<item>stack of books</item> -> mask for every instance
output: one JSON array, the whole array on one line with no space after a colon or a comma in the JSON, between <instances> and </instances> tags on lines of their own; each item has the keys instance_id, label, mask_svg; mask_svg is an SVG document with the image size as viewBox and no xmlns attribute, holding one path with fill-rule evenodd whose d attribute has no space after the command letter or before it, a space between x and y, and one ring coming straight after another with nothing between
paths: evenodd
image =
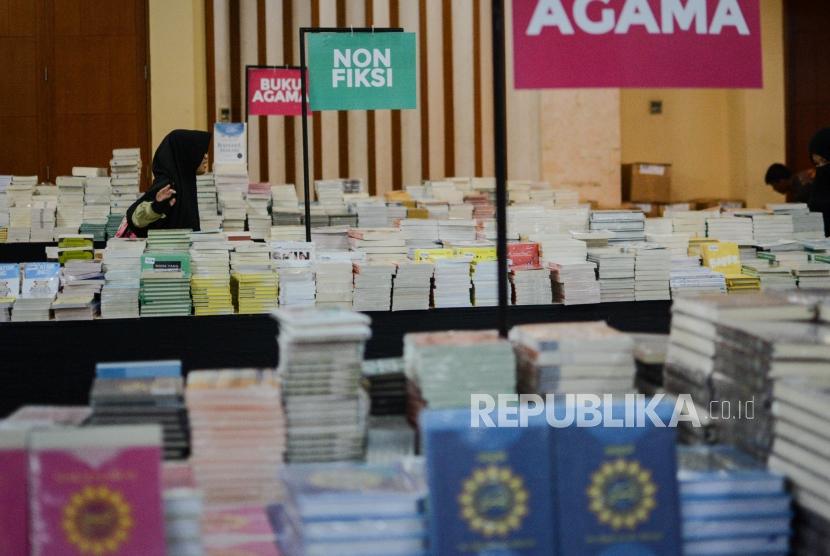
<instances>
[{"instance_id":1,"label":"stack of books","mask_svg":"<svg viewBox=\"0 0 830 556\"><path fill-rule=\"evenodd\" d=\"M270 256L270 245L264 244L238 242L230 254L231 270L231 289L236 312L240 314L254 314L269 313L277 307L278 303L279 283L277 273L273 271Z\"/></svg>"},{"instance_id":2,"label":"stack of books","mask_svg":"<svg viewBox=\"0 0 830 556\"><path fill-rule=\"evenodd\" d=\"M139 299L141 268L141 259L147 241L139 239L118 239L112 238L107 241L107 245L103 253L103 266L105 282L101 292L101 317L106 318L139 318Z\"/></svg>"},{"instance_id":3,"label":"stack of books","mask_svg":"<svg viewBox=\"0 0 830 556\"><path fill-rule=\"evenodd\" d=\"M110 210L111 214L123 216L127 210L139 197L142 165L140 148L117 148L112 151L112 158L110 162L111 183Z\"/></svg>"},{"instance_id":4,"label":"stack of books","mask_svg":"<svg viewBox=\"0 0 830 556\"><path fill-rule=\"evenodd\" d=\"M87 178L84 189L84 197L83 216L80 230L81 234L92 234L95 241L104 241L106 237L106 231L109 220L111 199L110 198L111 191L110 178L95 177L97 178Z\"/></svg>"},{"instance_id":5,"label":"stack of books","mask_svg":"<svg viewBox=\"0 0 830 556\"><path fill-rule=\"evenodd\" d=\"M147 251L188 251L191 246L191 230L187 229L150 229L147 235Z\"/></svg>"},{"instance_id":6,"label":"stack of books","mask_svg":"<svg viewBox=\"0 0 830 556\"><path fill-rule=\"evenodd\" d=\"M395 274L393 278L392 300L391 311L407 310L427 310L430 306L431 283L435 268L434 262L426 261L401 261L396 264Z\"/></svg>"},{"instance_id":7,"label":"stack of books","mask_svg":"<svg viewBox=\"0 0 830 556\"><path fill-rule=\"evenodd\" d=\"M190 281L191 277L190 256L187 251L153 251L149 246L152 239L148 240L148 251L143 254L141 261L141 273L139 298L140 302L140 316L187 316L191 314L192 306L190 294Z\"/></svg>"},{"instance_id":8,"label":"stack of books","mask_svg":"<svg viewBox=\"0 0 830 556\"><path fill-rule=\"evenodd\" d=\"M600 285L596 276L596 263L592 262L568 263L562 263L554 261L549 264L553 289L554 301L565 305L588 304L601 303L601 294Z\"/></svg>"},{"instance_id":9,"label":"stack of books","mask_svg":"<svg viewBox=\"0 0 830 556\"><path fill-rule=\"evenodd\" d=\"M219 215L219 209L215 179L213 174L208 173L196 176L197 199L200 224L200 230L204 231L219 230L222 226L221 219Z\"/></svg>"},{"instance_id":10,"label":"stack of books","mask_svg":"<svg viewBox=\"0 0 830 556\"><path fill-rule=\"evenodd\" d=\"M626 252L633 252L635 256L635 301L671 300L670 286L671 270L671 252L665 248L646 243L626 248Z\"/></svg>"},{"instance_id":11,"label":"stack of books","mask_svg":"<svg viewBox=\"0 0 830 556\"><path fill-rule=\"evenodd\" d=\"M191 261L191 294L196 315L234 314L234 309L230 288L229 251L225 248L214 248L210 241L200 241L192 242L192 247L189 253Z\"/></svg>"},{"instance_id":12,"label":"stack of books","mask_svg":"<svg viewBox=\"0 0 830 556\"><path fill-rule=\"evenodd\" d=\"M356 209L358 220L358 226L361 228L382 228L388 226L387 207L385 203L381 200L366 200L357 203Z\"/></svg>"},{"instance_id":13,"label":"stack of books","mask_svg":"<svg viewBox=\"0 0 830 556\"><path fill-rule=\"evenodd\" d=\"M96 375L90 394L90 404L92 412L88 423L94 425L121 425L156 424L161 428L163 435L163 454L165 459L181 460L187 458L190 451L188 414L184 402L184 385L180 360L164 361L148 361L124 363L100 363L96 365Z\"/></svg>"},{"instance_id":14,"label":"stack of books","mask_svg":"<svg viewBox=\"0 0 830 556\"><path fill-rule=\"evenodd\" d=\"M775 214L777 215L761 214L753 214L751 217L753 228L753 235L756 243L766 243L775 242L781 240L792 240L794 232L793 219L792 215Z\"/></svg>"},{"instance_id":15,"label":"stack of books","mask_svg":"<svg viewBox=\"0 0 830 556\"><path fill-rule=\"evenodd\" d=\"M272 223L274 226L287 225L300 225L300 210L296 190L293 184L271 185L271 194L272 210L271 208Z\"/></svg>"},{"instance_id":16,"label":"stack of books","mask_svg":"<svg viewBox=\"0 0 830 556\"><path fill-rule=\"evenodd\" d=\"M30 496L30 519L36 526L31 536L31 554L118 554L129 555L166 553L163 508L161 497L160 431L157 425L126 425L35 429L29 436L29 464L39 472L31 474L28 489Z\"/></svg>"},{"instance_id":17,"label":"stack of books","mask_svg":"<svg viewBox=\"0 0 830 556\"><path fill-rule=\"evenodd\" d=\"M220 209L223 209L222 203L224 193L238 194L238 198L242 199L244 194L247 190L249 181L247 165L243 163L214 163L214 179L216 184L218 197L220 202ZM244 200L243 202L243 214L244 212ZM242 219L244 222L244 215Z\"/></svg>"},{"instance_id":18,"label":"stack of books","mask_svg":"<svg viewBox=\"0 0 830 556\"><path fill-rule=\"evenodd\" d=\"M411 255L417 249L424 249L435 248L439 238L438 220L422 219L410 219L401 220L400 225L401 235L405 242L408 252Z\"/></svg>"},{"instance_id":19,"label":"stack of books","mask_svg":"<svg viewBox=\"0 0 830 556\"><path fill-rule=\"evenodd\" d=\"M63 290L66 294L87 293L94 295L98 295L105 282L105 278L102 269L102 261L74 259L66 261L62 274Z\"/></svg>"},{"instance_id":20,"label":"stack of books","mask_svg":"<svg viewBox=\"0 0 830 556\"><path fill-rule=\"evenodd\" d=\"M245 193L236 189L222 189L217 185L217 193L219 206L222 213L223 230L228 231L244 231L247 212L247 205L244 197ZM219 180L216 174L214 180ZM244 189L247 190L247 184Z\"/></svg>"},{"instance_id":21,"label":"stack of books","mask_svg":"<svg viewBox=\"0 0 830 556\"><path fill-rule=\"evenodd\" d=\"M471 266L472 298L474 306L494 306L498 304L498 262L495 258L487 257L474 258Z\"/></svg>"},{"instance_id":22,"label":"stack of books","mask_svg":"<svg viewBox=\"0 0 830 556\"><path fill-rule=\"evenodd\" d=\"M683 553L689 555L736 553L747 554L787 554L789 549L791 532L791 500L786 491L783 477L766 469L746 454L729 446L720 445L708 447L681 447L678 451L678 477L683 525Z\"/></svg>"},{"instance_id":23,"label":"stack of books","mask_svg":"<svg viewBox=\"0 0 830 556\"><path fill-rule=\"evenodd\" d=\"M202 522L204 511L204 496L202 492L194 487L187 487L165 488L162 495L163 499L165 520L165 537L167 548L167 556L185 556L205 553L202 540Z\"/></svg>"},{"instance_id":24,"label":"stack of books","mask_svg":"<svg viewBox=\"0 0 830 556\"><path fill-rule=\"evenodd\" d=\"M270 236L271 241L305 241L306 239L305 227L301 225L288 225L282 224L271 227Z\"/></svg>"},{"instance_id":25,"label":"stack of books","mask_svg":"<svg viewBox=\"0 0 830 556\"><path fill-rule=\"evenodd\" d=\"M54 194L38 194L33 197L30 209L30 242L50 243L55 240L55 235L57 198L57 192ZM44 187L38 186L38 192L42 189L58 189L55 187Z\"/></svg>"},{"instance_id":26,"label":"stack of books","mask_svg":"<svg viewBox=\"0 0 830 556\"><path fill-rule=\"evenodd\" d=\"M384 358L364 361L362 372L364 383L366 383L371 402L371 415L375 416L392 415L403 415L406 411L407 392L406 383L406 376L404 372L404 363L402 358Z\"/></svg>"},{"instance_id":27,"label":"stack of books","mask_svg":"<svg viewBox=\"0 0 830 556\"><path fill-rule=\"evenodd\" d=\"M90 234L67 234L58 237L58 259L61 264L65 264L68 260L92 260L94 256L94 251L93 236Z\"/></svg>"},{"instance_id":28,"label":"stack of books","mask_svg":"<svg viewBox=\"0 0 830 556\"><path fill-rule=\"evenodd\" d=\"M646 233L646 242L653 243L664 247L670 251L672 258L683 258L687 256L690 237L688 233L674 233L670 232L666 234L652 233Z\"/></svg>"},{"instance_id":29,"label":"stack of books","mask_svg":"<svg viewBox=\"0 0 830 556\"><path fill-rule=\"evenodd\" d=\"M8 175L0 175L0 243L5 243L7 239L9 222L9 201L7 193L8 188L11 183L12 176Z\"/></svg>"},{"instance_id":30,"label":"stack of books","mask_svg":"<svg viewBox=\"0 0 830 556\"><path fill-rule=\"evenodd\" d=\"M353 266L348 252L327 252L323 251L317 253L317 258L314 265L316 293L315 298L316 306L321 309L328 308L336 308L351 309L353 302Z\"/></svg>"},{"instance_id":31,"label":"stack of books","mask_svg":"<svg viewBox=\"0 0 830 556\"><path fill-rule=\"evenodd\" d=\"M369 229L357 228L349 230L348 235L351 250L365 254L369 259L393 261L407 257L407 251L406 243L399 229L391 228L377 228Z\"/></svg>"},{"instance_id":32,"label":"stack of books","mask_svg":"<svg viewBox=\"0 0 830 556\"><path fill-rule=\"evenodd\" d=\"M279 286L279 305L284 306L310 307L315 305L315 296L316 292L315 275L313 268L280 268L278 272Z\"/></svg>"},{"instance_id":33,"label":"stack of books","mask_svg":"<svg viewBox=\"0 0 830 556\"><path fill-rule=\"evenodd\" d=\"M788 215L792 216L793 222L793 238L800 240L825 239L824 228L822 213L816 212L811 212L806 203L782 203L780 204L767 204L766 208L777 215Z\"/></svg>"},{"instance_id":34,"label":"stack of books","mask_svg":"<svg viewBox=\"0 0 830 556\"><path fill-rule=\"evenodd\" d=\"M52 303L52 309L55 320L59 321L80 320L93 320L97 309L94 293L86 292L68 293L64 291L59 293Z\"/></svg>"},{"instance_id":35,"label":"stack of books","mask_svg":"<svg viewBox=\"0 0 830 556\"><path fill-rule=\"evenodd\" d=\"M316 180L314 183L318 207L322 209L323 214L342 214L347 212L343 194L344 193L342 180Z\"/></svg>"},{"instance_id":36,"label":"stack of books","mask_svg":"<svg viewBox=\"0 0 830 556\"><path fill-rule=\"evenodd\" d=\"M633 253L626 253L615 247L589 249L588 260L595 263L598 269L597 273L601 292L601 299L602 303L609 302L635 301L635 257Z\"/></svg>"},{"instance_id":37,"label":"stack of books","mask_svg":"<svg viewBox=\"0 0 830 556\"><path fill-rule=\"evenodd\" d=\"M543 268L514 268L510 273L509 278L512 289L512 304L517 305L550 305L553 301L553 292L552 288L550 270Z\"/></svg>"},{"instance_id":38,"label":"stack of books","mask_svg":"<svg viewBox=\"0 0 830 556\"><path fill-rule=\"evenodd\" d=\"M53 299L54 298L38 297L33 298L19 297L13 303L11 315L11 322L44 321L50 320L50 311Z\"/></svg>"},{"instance_id":39,"label":"stack of books","mask_svg":"<svg viewBox=\"0 0 830 556\"><path fill-rule=\"evenodd\" d=\"M74 176L57 176L56 181L58 192L58 200L56 216L56 222L55 235L77 234L83 221L84 199L84 189L86 178Z\"/></svg>"},{"instance_id":40,"label":"stack of books","mask_svg":"<svg viewBox=\"0 0 830 556\"><path fill-rule=\"evenodd\" d=\"M720 212L708 211L673 211L669 216L671 217L673 232L688 234L690 238L702 237L706 237L706 220L711 217L717 216Z\"/></svg>"},{"instance_id":41,"label":"stack of books","mask_svg":"<svg viewBox=\"0 0 830 556\"><path fill-rule=\"evenodd\" d=\"M269 239L272 222L272 218L268 211L271 197L271 192L269 184L265 183L249 183L246 199L246 210L248 229L251 233L251 239Z\"/></svg>"},{"instance_id":42,"label":"stack of books","mask_svg":"<svg viewBox=\"0 0 830 556\"><path fill-rule=\"evenodd\" d=\"M472 241L476 239L476 224L474 220L453 219L451 220L440 220L438 228L439 241L446 243L456 243L462 241Z\"/></svg>"},{"instance_id":43,"label":"stack of books","mask_svg":"<svg viewBox=\"0 0 830 556\"><path fill-rule=\"evenodd\" d=\"M672 298L682 295L693 295L701 293L727 293L725 277L722 273L713 271L707 267L701 267L699 257L686 257L673 259L670 275L670 286Z\"/></svg>"},{"instance_id":44,"label":"stack of books","mask_svg":"<svg viewBox=\"0 0 830 556\"><path fill-rule=\"evenodd\" d=\"M433 283L433 308L461 307L471 307L471 284L470 269L473 257L469 255L461 255L459 256L439 257L434 259L435 265Z\"/></svg>"},{"instance_id":45,"label":"stack of books","mask_svg":"<svg viewBox=\"0 0 830 556\"><path fill-rule=\"evenodd\" d=\"M621 210L602 210L600 211L592 211L590 221L590 230L611 231L614 235L610 242L614 243L621 242L630 242L645 241L645 216L641 211Z\"/></svg>"},{"instance_id":46,"label":"stack of books","mask_svg":"<svg viewBox=\"0 0 830 556\"><path fill-rule=\"evenodd\" d=\"M586 261L588 248L585 241L573 239L569 233L554 232L556 233L534 233L529 236L530 240L539 243L540 255L542 264L549 264L554 262L563 263L580 263Z\"/></svg>"},{"instance_id":47,"label":"stack of books","mask_svg":"<svg viewBox=\"0 0 830 556\"><path fill-rule=\"evenodd\" d=\"M191 461L198 486L204 493L209 505L255 503L263 504L281 498L282 490L277 479L285 453L287 424L281 400L281 385L273 370L229 370L193 371L188 374L185 398L191 426Z\"/></svg>"},{"instance_id":48,"label":"stack of books","mask_svg":"<svg viewBox=\"0 0 830 556\"><path fill-rule=\"evenodd\" d=\"M315 248L319 251L349 251L348 233L349 227L345 225L339 225L337 226L330 226L314 228L311 234L311 241L315 244ZM298 241L304 241L305 237L303 232L303 237Z\"/></svg>"},{"instance_id":49,"label":"stack of books","mask_svg":"<svg viewBox=\"0 0 830 556\"><path fill-rule=\"evenodd\" d=\"M281 552L285 554L326 555L333 554L348 556L379 554L386 556L404 556L427 554L427 539L426 520L423 512L426 489L423 474L413 469L409 472L400 464L309 464L286 467L282 476L289 498L285 505L270 506L269 512Z\"/></svg>"},{"instance_id":50,"label":"stack of books","mask_svg":"<svg viewBox=\"0 0 830 556\"><path fill-rule=\"evenodd\" d=\"M355 261L353 266L354 274L353 309L357 311L389 311L391 302L393 279L397 267L391 262L383 262Z\"/></svg>"},{"instance_id":51,"label":"stack of books","mask_svg":"<svg viewBox=\"0 0 830 556\"><path fill-rule=\"evenodd\" d=\"M44 262L40 263L24 263L23 266L21 290L21 297L28 298L44 298L50 301L57 295L60 284L60 264L52 262Z\"/></svg>"},{"instance_id":52,"label":"stack of books","mask_svg":"<svg viewBox=\"0 0 830 556\"><path fill-rule=\"evenodd\" d=\"M31 227L31 208L34 194L37 183L37 176L12 176L10 184L6 190L7 200L9 207L9 223L7 235L7 241L11 243L29 242Z\"/></svg>"},{"instance_id":53,"label":"stack of books","mask_svg":"<svg viewBox=\"0 0 830 556\"><path fill-rule=\"evenodd\" d=\"M830 289L830 264L821 262L813 262L809 263L803 263L790 265L790 269L798 284L798 288L803 289Z\"/></svg>"},{"instance_id":54,"label":"stack of books","mask_svg":"<svg viewBox=\"0 0 830 556\"><path fill-rule=\"evenodd\" d=\"M423 407L436 408L452 408L469 407L471 393L496 395L515 393L515 359L511 345L507 340L500 338L494 330L477 331L455 331L432 333L411 333L404 336L404 364L409 386L408 410L410 422L417 423L417 414Z\"/></svg>"},{"instance_id":55,"label":"stack of books","mask_svg":"<svg viewBox=\"0 0 830 556\"><path fill-rule=\"evenodd\" d=\"M706 218L707 233L705 237L742 244L749 244L753 242L753 227L752 220L746 218L731 216L722 216L724 217Z\"/></svg>"},{"instance_id":56,"label":"stack of books","mask_svg":"<svg viewBox=\"0 0 830 556\"><path fill-rule=\"evenodd\" d=\"M603 394L621 395L633 392L636 369L633 354L634 343L631 337L612 328L602 321L582 323L560 323L525 325L513 327L508 335L515 348L517 363L517 389L520 394Z\"/></svg>"},{"instance_id":57,"label":"stack of books","mask_svg":"<svg viewBox=\"0 0 830 556\"><path fill-rule=\"evenodd\" d=\"M294 463L361 459L364 455L369 399L360 384L365 344L371 333L369 317L353 311L296 308L276 310L274 315L278 322L279 365L277 370L283 385L283 401L288 421L288 442L286 461Z\"/></svg>"},{"instance_id":58,"label":"stack of books","mask_svg":"<svg viewBox=\"0 0 830 556\"><path fill-rule=\"evenodd\" d=\"M748 276L760 280L760 290L791 290L797 288L797 278L788 267L773 264L769 261L762 259L757 259L751 263L744 263L742 266L742 273Z\"/></svg>"}]
</instances>

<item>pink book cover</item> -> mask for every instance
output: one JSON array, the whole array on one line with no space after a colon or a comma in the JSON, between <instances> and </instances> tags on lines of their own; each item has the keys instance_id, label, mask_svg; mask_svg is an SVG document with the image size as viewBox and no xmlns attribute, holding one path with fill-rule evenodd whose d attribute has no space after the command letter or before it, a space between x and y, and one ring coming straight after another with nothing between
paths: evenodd
<instances>
[{"instance_id":1,"label":"pink book cover","mask_svg":"<svg viewBox=\"0 0 830 556\"><path fill-rule=\"evenodd\" d=\"M29 555L28 530L28 510L27 485L28 463L26 445L26 432L21 430L0 430L0 555Z\"/></svg>"},{"instance_id":2,"label":"pink book cover","mask_svg":"<svg viewBox=\"0 0 830 556\"><path fill-rule=\"evenodd\" d=\"M83 429L34 432L31 437L30 454L30 489L32 556L164 556L166 552L160 485L160 431L158 427L124 426L120 427L91 427Z\"/></svg>"},{"instance_id":3,"label":"pink book cover","mask_svg":"<svg viewBox=\"0 0 830 556\"><path fill-rule=\"evenodd\" d=\"M521 243L513 243L508 245L508 254L509 264L511 269L522 268L538 268L540 263L539 256L539 247L537 243L527 242Z\"/></svg>"}]
</instances>

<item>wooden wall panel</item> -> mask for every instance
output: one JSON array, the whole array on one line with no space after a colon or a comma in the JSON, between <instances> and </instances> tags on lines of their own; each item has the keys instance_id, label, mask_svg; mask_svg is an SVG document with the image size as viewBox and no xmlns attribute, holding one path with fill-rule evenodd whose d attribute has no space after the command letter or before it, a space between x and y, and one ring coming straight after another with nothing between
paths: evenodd
<instances>
[{"instance_id":1,"label":"wooden wall panel","mask_svg":"<svg viewBox=\"0 0 830 556\"><path fill-rule=\"evenodd\" d=\"M369 174L367 151L366 147L368 140L367 113L363 111L348 111L348 153L350 177L357 178L363 180L364 184L368 184ZM346 0L346 26L363 27L366 22L366 0Z\"/></svg>"},{"instance_id":2,"label":"wooden wall panel","mask_svg":"<svg viewBox=\"0 0 830 556\"><path fill-rule=\"evenodd\" d=\"M421 151L421 122L419 110L402 110L401 115L401 167L402 186L419 184L422 180ZM407 31L418 32L419 16L419 6L417 1L411 0L402 0L399 7L400 26ZM418 104L420 109L423 101L420 94L420 84L421 78L420 73L418 77L419 85ZM420 68L420 54L418 54L419 66Z\"/></svg>"},{"instance_id":3,"label":"wooden wall panel","mask_svg":"<svg viewBox=\"0 0 830 556\"><path fill-rule=\"evenodd\" d=\"M443 26L442 2L434 0L427 0L425 4L426 10L426 23L428 31L427 54L429 59L427 77L429 85L428 90L429 116L428 120L429 174L423 179L439 179L446 176L445 163L445 119L443 66L444 62L443 51L444 47L442 30Z\"/></svg>"},{"instance_id":4,"label":"wooden wall panel","mask_svg":"<svg viewBox=\"0 0 830 556\"><path fill-rule=\"evenodd\" d=\"M320 144L321 148L320 156L322 160L322 179L335 179L340 177L339 158L339 122L338 113L327 111L318 114L317 118L320 122L321 134ZM315 0L319 2L320 27L335 27L337 23L337 0Z\"/></svg>"},{"instance_id":5,"label":"wooden wall panel","mask_svg":"<svg viewBox=\"0 0 830 556\"><path fill-rule=\"evenodd\" d=\"M471 176L475 174L475 97L473 85L474 72L473 15L473 0L453 0L451 13L452 35L452 74L454 103L453 114L453 130L455 167L453 172L457 176Z\"/></svg>"},{"instance_id":6,"label":"wooden wall panel","mask_svg":"<svg viewBox=\"0 0 830 556\"><path fill-rule=\"evenodd\" d=\"M246 77L246 66L258 64L257 5L257 0L242 0L240 4L240 47L241 61L239 65L241 89L241 111L243 122L247 116L247 101L245 97ZM267 181L267 177L260 174L260 122L258 117L248 119L248 168L249 178L252 182Z\"/></svg>"},{"instance_id":7,"label":"wooden wall panel","mask_svg":"<svg viewBox=\"0 0 830 556\"><path fill-rule=\"evenodd\" d=\"M375 110L374 115L375 165L375 193L380 195L393 189L392 162L392 122L390 110ZM374 12L373 17L373 26L378 27L389 27L390 19L389 0L374 0L373 5Z\"/></svg>"},{"instance_id":8,"label":"wooden wall panel","mask_svg":"<svg viewBox=\"0 0 830 556\"><path fill-rule=\"evenodd\" d=\"M273 116L268 116L268 146L269 182L277 184L286 183L286 171L285 118ZM266 65L284 65L284 60L282 35L283 23L283 12L281 0L266 0Z\"/></svg>"}]
</instances>

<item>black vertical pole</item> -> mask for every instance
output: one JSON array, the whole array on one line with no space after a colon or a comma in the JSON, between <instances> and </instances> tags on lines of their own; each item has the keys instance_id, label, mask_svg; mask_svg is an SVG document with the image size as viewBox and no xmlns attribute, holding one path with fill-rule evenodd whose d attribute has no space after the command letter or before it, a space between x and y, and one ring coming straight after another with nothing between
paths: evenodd
<instances>
[{"instance_id":1,"label":"black vertical pole","mask_svg":"<svg viewBox=\"0 0 830 556\"><path fill-rule=\"evenodd\" d=\"M305 31L302 27L300 30L300 62L301 80L302 138L303 160L304 194L304 205L306 241L311 241L310 193L309 174L309 152L308 139L307 116L307 81Z\"/></svg>"},{"instance_id":2,"label":"black vertical pole","mask_svg":"<svg viewBox=\"0 0 830 556\"><path fill-rule=\"evenodd\" d=\"M504 0L492 0L493 86L494 114L494 152L496 187L496 212L499 304L498 317L498 326L500 335L506 338L508 326L507 318L509 301L508 292L508 276L506 231L507 226L506 211L507 198L506 191L507 167L506 144L506 99L504 5Z\"/></svg>"}]
</instances>

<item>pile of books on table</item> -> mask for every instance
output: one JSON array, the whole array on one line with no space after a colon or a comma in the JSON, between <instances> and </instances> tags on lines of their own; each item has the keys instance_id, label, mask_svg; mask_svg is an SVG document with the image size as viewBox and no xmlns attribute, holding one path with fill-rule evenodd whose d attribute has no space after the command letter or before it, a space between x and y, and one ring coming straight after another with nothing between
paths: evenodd
<instances>
[{"instance_id":1,"label":"pile of books on table","mask_svg":"<svg viewBox=\"0 0 830 556\"><path fill-rule=\"evenodd\" d=\"M192 308L190 292L190 281L191 277L190 256L187 251L152 251L148 244L148 251L143 254L141 259L140 300L140 317L151 316L186 316L191 314Z\"/></svg>"},{"instance_id":2,"label":"pile of books on table","mask_svg":"<svg viewBox=\"0 0 830 556\"><path fill-rule=\"evenodd\" d=\"M610 302L635 301L635 257L634 253L624 252L616 247L589 249L588 260L596 264L601 294L602 303Z\"/></svg>"},{"instance_id":3,"label":"pile of books on table","mask_svg":"<svg viewBox=\"0 0 830 556\"><path fill-rule=\"evenodd\" d=\"M365 261L355 261L353 266L354 276L353 307L355 311L388 311L391 303L393 283L393 277L396 271L396 264L389 262L379 261L373 262Z\"/></svg>"}]
</instances>

